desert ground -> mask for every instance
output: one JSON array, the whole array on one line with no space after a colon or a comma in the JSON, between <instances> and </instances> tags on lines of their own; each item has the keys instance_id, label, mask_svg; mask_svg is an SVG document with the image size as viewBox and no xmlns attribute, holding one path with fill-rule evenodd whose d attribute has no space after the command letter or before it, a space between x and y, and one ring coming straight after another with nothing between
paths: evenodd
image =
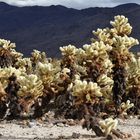
<instances>
[{"instance_id":1,"label":"desert ground","mask_svg":"<svg viewBox=\"0 0 140 140\"><path fill-rule=\"evenodd\" d=\"M94 132L90 131L85 130L87 129L81 129L83 128L79 125L70 125L62 123L50 123L46 122L40 123L38 121L32 120L26 124L22 122L24 121L17 121L12 120L14 121L1 121L0 126L0 139L7 140L14 140L12 139L21 140L36 139L41 140L39 139L50 140L61 140L65 139L72 140L106 140L106 138L102 137L96 137ZM119 122L118 129L122 131L123 132L128 133L132 135L133 136L124 140L140 140L140 119L136 118L130 118L128 119L124 119L126 120L119 119ZM115 139L119 140L118 138Z\"/></svg>"}]
</instances>

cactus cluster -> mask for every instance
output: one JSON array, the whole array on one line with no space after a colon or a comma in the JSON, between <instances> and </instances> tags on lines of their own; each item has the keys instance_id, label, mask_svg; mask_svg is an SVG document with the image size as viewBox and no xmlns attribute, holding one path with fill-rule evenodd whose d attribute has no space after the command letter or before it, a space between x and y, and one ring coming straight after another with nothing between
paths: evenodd
<instances>
[{"instance_id":1,"label":"cactus cluster","mask_svg":"<svg viewBox=\"0 0 140 140\"><path fill-rule=\"evenodd\" d=\"M132 31L132 28L126 17L118 15L110 23L112 27L103 29L97 29L97 31L93 31L94 36L91 40L91 44L86 44L79 48L73 45L71 45L60 47L62 57L61 59L47 58L46 53L35 50L32 52L30 57L24 59L23 54L15 51L15 44L3 39L0 39L0 108L5 108L0 115L2 119L8 118L23 117L22 115L26 113L26 116L40 117L48 111L53 109L56 115L63 115L63 117L75 119L85 119L83 126L96 132L97 124L98 128L103 135L107 135L111 133L112 129L116 129L118 121L112 118L121 115L129 115L129 113L138 114L140 113L140 104L139 106L140 98L140 59L139 55L136 55L128 50L133 46L139 44L138 40L129 36ZM101 119L96 125L93 121L93 117L98 117ZM6 113L8 109L10 113ZM53 104L51 109L50 104ZM102 119L107 118L109 119L102 120Z\"/></svg>"}]
</instances>

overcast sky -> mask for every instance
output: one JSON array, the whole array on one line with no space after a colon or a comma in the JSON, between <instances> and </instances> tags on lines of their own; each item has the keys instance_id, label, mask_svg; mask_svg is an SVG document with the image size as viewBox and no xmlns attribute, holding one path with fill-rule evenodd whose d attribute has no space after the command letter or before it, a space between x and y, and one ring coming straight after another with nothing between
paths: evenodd
<instances>
[{"instance_id":1,"label":"overcast sky","mask_svg":"<svg viewBox=\"0 0 140 140\"><path fill-rule=\"evenodd\" d=\"M70 7L80 9L91 7L111 7L126 3L136 3L140 4L140 0L0 0L0 2L7 2L8 4L20 6L28 6L37 5L41 6L58 5L63 5L67 7Z\"/></svg>"}]
</instances>

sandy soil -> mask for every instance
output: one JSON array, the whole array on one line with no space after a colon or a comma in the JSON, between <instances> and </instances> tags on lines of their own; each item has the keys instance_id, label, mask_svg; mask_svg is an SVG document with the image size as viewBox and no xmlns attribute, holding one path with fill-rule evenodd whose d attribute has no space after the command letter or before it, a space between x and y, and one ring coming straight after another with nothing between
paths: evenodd
<instances>
[{"instance_id":1,"label":"sandy soil","mask_svg":"<svg viewBox=\"0 0 140 140\"><path fill-rule=\"evenodd\" d=\"M37 139L56 140L66 139L75 140L104 140L105 138L98 137L98 139L95 135L94 132L83 129L78 125L74 126L70 126L66 124L59 123L56 125L45 123L42 124L35 121L31 121L28 125L24 125L20 122L18 121L10 122L6 122L4 121L0 123L0 139L12 140L14 139L18 140L25 139L25 140L30 139ZM140 140L140 120L133 118L134 119L123 120L119 120L119 122L118 129L119 129L124 132L126 132L132 134L132 137L126 140Z\"/></svg>"}]
</instances>

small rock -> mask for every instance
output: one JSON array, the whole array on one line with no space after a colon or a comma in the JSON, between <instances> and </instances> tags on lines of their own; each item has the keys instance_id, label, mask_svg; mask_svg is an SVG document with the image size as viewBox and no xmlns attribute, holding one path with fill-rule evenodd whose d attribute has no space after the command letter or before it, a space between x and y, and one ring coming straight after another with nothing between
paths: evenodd
<instances>
[{"instance_id":1,"label":"small rock","mask_svg":"<svg viewBox=\"0 0 140 140\"><path fill-rule=\"evenodd\" d=\"M66 138L62 135L58 136L58 139L62 139Z\"/></svg>"},{"instance_id":2,"label":"small rock","mask_svg":"<svg viewBox=\"0 0 140 140\"><path fill-rule=\"evenodd\" d=\"M72 137L72 138L77 139L80 137L80 133L77 133L73 132Z\"/></svg>"},{"instance_id":3,"label":"small rock","mask_svg":"<svg viewBox=\"0 0 140 140\"><path fill-rule=\"evenodd\" d=\"M57 126L60 127L64 127L64 124L62 123L57 123Z\"/></svg>"},{"instance_id":4,"label":"small rock","mask_svg":"<svg viewBox=\"0 0 140 140\"><path fill-rule=\"evenodd\" d=\"M72 126L76 124L74 120L72 119L68 119L67 124L70 126Z\"/></svg>"},{"instance_id":5,"label":"small rock","mask_svg":"<svg viewBox=\"0 0 140 140\"><path fill-rule=\"evenodd\" d=\"M69 125L67 124L64 125L65 127L69 127Z\"/></svg>"},{"instance_id":6,"label":"small rock","mask_svg":"<svg viewBox=\"0 0 140 140\"><path fill-rule=\"evenodd\" d=\"M48 135L53 136L53 134L51 133Z\"/></svg>"},{"instance_id":7,"label":"small rock","mask_svg":"<svg viewBox=\"0 0 140 140\"><path fill-rule=\"evenodd\" d=\"M37 137L32 138L35 140L39 140L39 138Z\"/></svg>"},{"instance_id":8,"label":"small rock","mask_svg":"<svg viewBox=\"0 0 140 140\"><path fill-rule=\"evenodd\" d=\"M133 119L134 117L135 116L130 116L130 119Z\"/></svg>"},{"instance_id":9,"label":"small rock","mask_svg":"<svg viewBox=\"0 0 140 140\"><path fill-rule=\"evenodd\" d=\"M28 123L28 127L31 128L38 125L37 124L37 123L33 121Z\"/></svg>"}]
</instances>

